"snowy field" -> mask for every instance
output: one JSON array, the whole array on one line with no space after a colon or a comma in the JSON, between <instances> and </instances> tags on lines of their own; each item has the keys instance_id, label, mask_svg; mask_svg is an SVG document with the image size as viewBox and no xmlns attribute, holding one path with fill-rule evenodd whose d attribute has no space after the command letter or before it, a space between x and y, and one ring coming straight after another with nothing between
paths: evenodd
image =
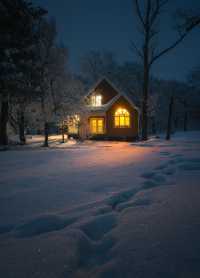
<instances>
[{"instance_id":1,"label":"snowy field","mask_svg":"<svg viewBox=\"0 0 200 278\"><path fill-rule=\"evenodd\" d=\"M80 144L71 141L63 146L47 149L38 147L39 140L35 140L27 147L17 147L11 151L0 152L0 277L5 278L135 278L200 278L200 272L200 132L189 132L185 133L177 133L170 142L159 139L152 139L145 143L105 142L88 142ZM30 145L38 146L32 149Z\"/></svg>"},{"instance_id":2,"label":"snowy field","mask_svg":"<svg viewBox=\"0 0 200 278\"><path fill-rule=\"evenodd\" d=\"M26 138L26 145L23 146L23 148L22 147L20 144L19 137L17 134L16 136L12 136L11 139L12 146L10 148L12 149L31 149L29 148L34 149L40 147L44 144L44 135L27 135ZM62 143L62 135L50 135L49 138L49 147L52 148L66 148L71 147L76 144L76 141L71 138L70 137L68 141L67 139L67 135L64 135L64 139L65 141L66 142Z\"/></svg>"}]
</instances>

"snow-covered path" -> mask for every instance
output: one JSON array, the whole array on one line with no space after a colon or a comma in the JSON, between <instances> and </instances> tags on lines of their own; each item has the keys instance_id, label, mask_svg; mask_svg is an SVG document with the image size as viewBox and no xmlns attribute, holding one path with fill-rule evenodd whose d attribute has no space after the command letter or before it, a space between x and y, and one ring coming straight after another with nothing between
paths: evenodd
<instances>
[{"instance_id":1,"label":"snow-covered path","mask_svg":"<svg viewBox=\"0 0 200 278\"><path fill-rule=\"evenodd\" d=\"M197 242L200 229L200 207L199 203L200 193L199 181L200 175L200 132L177 135L171 142L155 139L146 143L135 144L108 142L88 143L77 145L69 149L54 149L46 150L42 149L0 152L0 271L4 278L51 277L59 278L64 277L104 278L121 277L125 278L140 277L199 277L200 273L200 246ZM182 262L186 264L180 272ZM177 265L173 262L177 258Z\"/></svg>"}]
</instances>

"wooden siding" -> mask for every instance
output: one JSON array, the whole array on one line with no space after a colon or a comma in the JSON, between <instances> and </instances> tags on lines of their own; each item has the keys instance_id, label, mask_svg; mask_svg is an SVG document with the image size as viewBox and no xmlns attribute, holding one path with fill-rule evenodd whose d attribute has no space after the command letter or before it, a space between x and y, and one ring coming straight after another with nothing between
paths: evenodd
<instances>
[{"instance_id":1,"label":"wooden siding","mask_svg":"<svg viewBox=\"0 0 200 278\"><path fill-rule=\"evenodd\" d=\"M106 114L106 135L111 138L127 139L132 138L136 138L138 135L138 111L127 101L125 97L121 96L109 109ZM122 108L127 110L130 114L130 127L128 128L116 128L114 124L114 117L115 113L118 108Z\"/></svg>"},{"instance_id":2,"label":"wooden siding","mask_svg":"<svg viewBox=\"0 0 200 278\"><path fill-rule=\"evenodd\" d=\"M106 80L102 80L91 94L91 95L100 94L102 95L102 104L106 104L108 102L119 93L117 92L116 91Z\"/></svg>"}]
</instances>

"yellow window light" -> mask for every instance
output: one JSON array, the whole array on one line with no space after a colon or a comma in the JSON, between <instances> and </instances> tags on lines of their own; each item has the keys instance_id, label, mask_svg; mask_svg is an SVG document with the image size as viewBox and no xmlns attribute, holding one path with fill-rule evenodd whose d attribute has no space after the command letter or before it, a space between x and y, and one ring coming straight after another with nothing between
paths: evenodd
<instances>
[{"instance_id":1,"label":"yellow window light","mask_svg":"<svg viewBox=\"0 0 200 278\"><path fill-rule=\"evenodd\" d=\"M129 128L130 126L130 114L127 109L122 108L118 108L115 113L114 118L114 124L116 128Z\"/></svg>"}]
</instances>

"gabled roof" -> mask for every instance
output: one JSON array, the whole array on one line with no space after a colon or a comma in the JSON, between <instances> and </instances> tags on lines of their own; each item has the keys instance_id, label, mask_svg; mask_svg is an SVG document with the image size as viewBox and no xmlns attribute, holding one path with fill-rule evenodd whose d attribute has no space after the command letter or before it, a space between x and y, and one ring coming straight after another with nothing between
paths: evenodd
<instances>
[{"instance_id":1,"label":"gabled roof","mask_svg":"<svg viewBox=\"0 0 200 278\"><path fill-rule=\"evenodd\" d=\"M139 112L140 111L138 107L134 104L133 100L124 92L120 90L106 77L101 77L103 78L99 79L89 91L86 95L85 97L87 97L94 92L97 87L104 81L106 81L117 93L117 95L111 99L108 103L105 104L100 107L96 107L88 106L89 109L93 111L105 111L116 101L122 96Z\"/></svg>"}]
</instances>

